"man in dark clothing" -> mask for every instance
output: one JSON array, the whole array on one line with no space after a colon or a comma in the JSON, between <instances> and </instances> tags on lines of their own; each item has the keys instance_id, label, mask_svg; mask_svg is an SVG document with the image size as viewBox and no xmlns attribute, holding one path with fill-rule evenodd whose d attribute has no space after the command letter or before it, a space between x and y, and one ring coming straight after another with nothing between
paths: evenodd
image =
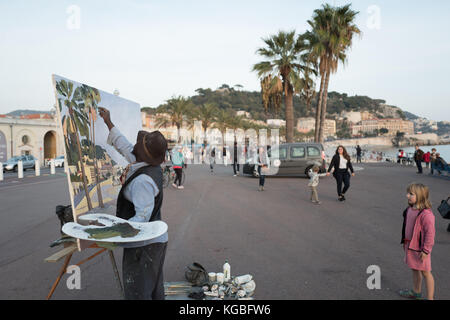
<instances>
[{"instance_id":1,"label":"man in dark clothing","mask_svg":"<svg viewBox=\"0 0 450 320\"><path fill-rule=\"evenodd\" d=\"M238 160L238 149L237 141L234 142L233 160L233 166L234 176L240 175L239 174L240 168Z\"/></svg>"},{"instance_id":2,"label":"man in dark clothing","mask_svg":"<svg viewBox=\"0 0 450 320\"><path fill-rule=\"evenodd\" d=\"M162 171L160 164L165 160L167 148L167 142L163 135L158 131L151 132L139 131L135 145L131 144L120 132L111 121L109 111L100 107L100 114L109 130L108 141L129 163L120 179L122 186L117 201L117 216L130 221L141 222L149 222L161 220L161 210L163 199ZM121 245L124 249L122 266L123 272L123 280L125 299L148 300L164 300L163 268L167 246L168 236L167 232L158 238Z\"/></svg>"},{"instance_id":3,"label":"man in dark clothing","mask_svg":"<svg viewBox=\"0 0 450 320\"><path fill-rule=\"evenodd\" d=\"M362 150L360 146L358 144L356 148L357 156L357 163L361 163Z\"/></svg>"},{"instance_id":4,"label":"man in dark clothing","mask_svg":"<svg viewBox=\"0 0 450 320\"><path fill-rule=\"evenodd\" d=\"M417 174L422 174L422 164L423 156L424 152L420 149L418 145L416 145L415 148L416 150L414 154L414 159L416 163L418 170Z\"/></svg>"}]
</instances>

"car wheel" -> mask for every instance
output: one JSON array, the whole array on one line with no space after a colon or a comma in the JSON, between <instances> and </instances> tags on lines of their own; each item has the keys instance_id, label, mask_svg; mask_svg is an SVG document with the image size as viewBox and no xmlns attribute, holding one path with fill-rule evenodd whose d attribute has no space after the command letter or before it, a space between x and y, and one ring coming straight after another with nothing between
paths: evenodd
<instances>
[{"instance_id":1,"label":"car wheel","mask_svg":"<svg viewBox=\"0 0 450 320\"><path fill-rule=\"evenodd\" d=\"M17 172L18 167L16 166L14 166L13 171L13 172Z\"/></svg>"},{"instance_id":2,"label":"car wheel","mask_svg":"<svg viewBox=\"0 0 450 320\"><path fill-rule=\"evenodd\" d=\"M309 166L305 169L305 173L308 178L310 178L309 172L310 168L311 170L313 166L311 166L313 165Z\"/></svg>"}]
</instances>

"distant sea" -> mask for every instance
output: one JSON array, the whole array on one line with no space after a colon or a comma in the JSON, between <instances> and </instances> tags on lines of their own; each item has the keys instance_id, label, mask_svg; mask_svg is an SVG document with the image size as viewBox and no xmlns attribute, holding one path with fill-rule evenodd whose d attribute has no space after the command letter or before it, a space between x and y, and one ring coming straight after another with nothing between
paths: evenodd
<instances>
[{"instance_id":1,"label":"distant sea","mask_svg":"<svg viewBox=\"0 0 450 320\"><path fill-rule=\"evenodd\" d=\"M386 157L396 159L399 149L403 149L407 153L414 153L415 149L415 146L407 147L389 147L376 145L372 146L368 145L360 146L364 151L373 152L371 151L379 152L383 152L383 158ZM450 162L450 144L446 145L422 146L419 148L425 152L426 154L429 150L431 154L431 149L435 148L440 155L446 162ZM331 156L335 153L336 147L328 147L324 149L327 155L327 156ZM353 147L345 147L350 155L356 155L356 145Z\"/></svg>"}]
</instances>

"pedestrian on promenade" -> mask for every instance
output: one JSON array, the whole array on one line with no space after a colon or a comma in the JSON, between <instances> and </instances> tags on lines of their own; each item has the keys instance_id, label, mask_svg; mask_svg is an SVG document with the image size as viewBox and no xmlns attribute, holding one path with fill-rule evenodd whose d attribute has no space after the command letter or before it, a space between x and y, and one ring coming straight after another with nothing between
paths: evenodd
<instances>
[{"instance_id":1,"label":"pedestrian on promenade","mask_svg":"<svg viewBox=\"0 0 450 320\"><path fill-rule=\"evenodd\" d=\"M240 169L239 163L238 160L238 156L239 152L238 152L240 148L238 148L238 146L237 141L234 142L233 159L233 166L234 176L235 176L239 175Z\"/></svg>"},{"instance_id":2,"label":"pedestrian on promenade","mask_svg":"<svg viewBox=\"0 0 450 320\"><path fill-rule=\"evenodd\" d=\"M357 144L356 151L357 159L357 163L361 163L362 151L361 147L358 145Z\"/></svg>"},{"instance_id":3,"label":"pedestrian on promenade","mask_svg":"<svg viewBox=\"0 0 450 320\"><path fill-rule=\"evenodd\" d=\"M174 148L172 155L172 162L173 168L176 174L176 177L172 185L175 188L180 189L184 189L184 186L182 186L182 177L183 169L185 162L185 158L182 152L182 150L181 146L177 146L179 147Z\"/></svg>"},{"instance_id":4,"label":"pedestrian on promenade","mask_svg":"<svg viewBox=\"0 0 450 320\"><path fill-rule=\"evenodd\" d=\"M332 169L333 169L333 175L336 180L337 185L338 201L345 201L345 194L350 186L350 175L348 171L349 170L351 171L351 175L354 176L354 172L353 167L351 163L351 159L346 150L341 144L336 150L336 152L333 157L327 172L327 176L329 176ZM342 190L342 183L344 183L344 187Z\"/></svg>"},{"instance_id":5,"label":"pedestrian on promenade","mask_svg":"<svg viewBox=\"0 0 450 320\"><path fill-rule=\"evenodd\" d=\"M427 289L427 300L433 300L435 285L433 276L431 273L431 254L435 239L435 217L431 209L431 203L429 199L429 188L422 184L414 183L408 186L407 190L408 208L403 211L403 223L401 244L403 244L405 255L405 263L412 269L413 281L413 290L403 290L399 292L402 297L414 299L422 299L421 289L422 285L422 280L424 277Z\"/></svg>"},{"instance_id":6,"label":"pedestrian on promenade","mask_svg":"<svg viewBox=\"0 0 450 320\"><path fill-rule=\"evenodd\" d=\"M311 194L310 201L316 204L321 204L321 203L318 198L318 194L317 189L319 182L319 177L323 177L328 175L326 173L320 174L319 172L320 168L316 165L309 170L309 174L310 180L308 186L309 186L311 191Z\"/></svg>"},{"instance_id":7,"label":"pedestrian on promenade","mask_svg":"<svg viewBox=\"0 0 450 320\"><path fill-rule=\"evenodd\" d=\"M259 181L259 191L264 191L265 177L269 169L270 162L266 151L264 147L260 147L255 155L255 160L254 158L255 165L259 166L258 167Z\"/></svg>"},{"instance_id":8,"label":"pedestrian on promenade","mask_svg":"<svg viewBox=\"0 0 450 320\"><path fill-rule=\"evenodd\" d=\"M440 156L440 153L436 153L436 157L435 166L440 176L441 175L441 171L449 171L450 173L450 168L446 161Z\"/></svg>"},{"instance_id":9,"label":"pedestrian on promenade","mask_svg":"<svg viewBox=\"0 0 450 320\"><path fill-rule=\"evenodd\" d=\"M149 222L161 220L161 209L163 202L163 177L161 165L165 158L167 147L167 142L163 135L158 131L151 132L139 131L135 145L131 144L112 123L109 111L103 108L99 108L99 113L109 130L107 142L115 148L129 163L121 177L122 186L117 199L117 216L123 219L138 222ZM167 232L163 235L153 240L136 242L120 245L124 248L122 261L124 294L127 300L165 300L164 287L163 268L167 246L168 236Z\"/></svg>"},{"instance_id":10,"label":"pedestrian on promenade","mask_svg":"<svg viewBox=\"0 0 450 320\"><path fill-rule=\"evenodd\" d=\"M437 152L436 148L432 148L432 151L430 157L430 175L433 175L434 173L434 171L436 163L436 152Z\"/></svg>"},{"instance_id":11,"label":"pedestrian on promenade","mask_svg":"<svg viewBox=\"0 0 450 320\"><path fill-rule=\"evenodd\" d=\"M424 152L418 147L420 146L416 144L415 148L416 150L414 154L414 160L416 163L418 170L417 174L422 174L422 163Z\"/></svg>"},{"instance_id":12,"label":"pedestrian on promenade","mask_svg":"<svg viewBox=\"0 0 450 320\"><path fill-rule=\"evenodd\" d=\"M216 147L212 147L209 153L209 158L210 170L212 174L213 172L215 160L215 155L216 157L215 151L216 153L215 148Z\"/></svg>"},{"instance_id":13,"label":"pedestrian on promenade","mask_svg":"<svg viewBox=\"0 0 450 320\"><path fill-rule=\"evenodd\" d=\"M423 155L423 161L425 162L427 170L429 167L431 158L431 154L429 151L427 152Z\"/></svg>"}]
</instances>

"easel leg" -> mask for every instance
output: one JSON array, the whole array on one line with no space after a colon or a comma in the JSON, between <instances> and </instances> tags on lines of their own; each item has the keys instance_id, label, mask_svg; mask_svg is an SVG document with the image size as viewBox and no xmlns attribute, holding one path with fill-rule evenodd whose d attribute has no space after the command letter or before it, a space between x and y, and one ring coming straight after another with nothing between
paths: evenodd
<instances>
[{"instance_id":1,"label":"easel leg","mask_svg":"<svg viewBox=\"0 0 450 320\"><path fill-rule=\"evenodd\" d=\"M60 271L59 275L55 281L47 297L47 300L50 300L55 290L61 279L61 278L65 273L68 265L71 259L72 255L72 253L67 256L63 265Z\"/></svg>"},{"instance_id":2,"label":"easel leg","mask_svg":"<svg viewBox=\"0 0 450 320\"><path fill-rule=\"evenodd\" d=\"M108 250L109 252L110 259L113 267L114 275L116 282L118 285L122 298L125 298L124 291L120 278L120 276L117 267L113 252L112 250Z\"/></svg>"}]
</instances>

